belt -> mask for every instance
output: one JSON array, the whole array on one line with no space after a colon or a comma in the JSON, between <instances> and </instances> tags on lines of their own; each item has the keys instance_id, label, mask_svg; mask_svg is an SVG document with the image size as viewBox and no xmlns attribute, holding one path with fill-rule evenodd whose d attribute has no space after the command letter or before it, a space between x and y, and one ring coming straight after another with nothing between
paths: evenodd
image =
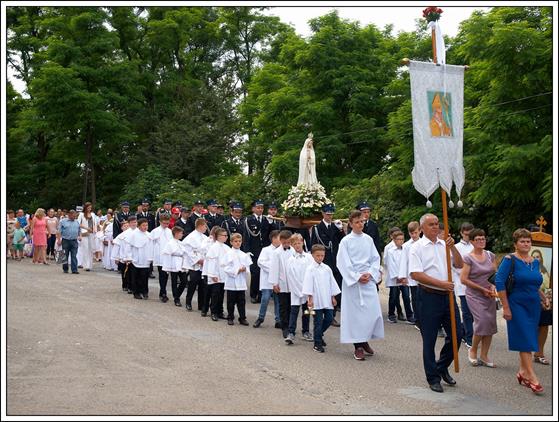
<instances>
[{"instance_id":1,"label":"belt","mask_svg":"<svg viewBox=\"0 0 559 422\"><path fill-rule=\"evenodd\" d=\"M443 290L439 290L427 287L421 284L418 284L419 287L429 293L431 293L441 295L448 295L448 291Z\"/></svg>"}]
</instances>

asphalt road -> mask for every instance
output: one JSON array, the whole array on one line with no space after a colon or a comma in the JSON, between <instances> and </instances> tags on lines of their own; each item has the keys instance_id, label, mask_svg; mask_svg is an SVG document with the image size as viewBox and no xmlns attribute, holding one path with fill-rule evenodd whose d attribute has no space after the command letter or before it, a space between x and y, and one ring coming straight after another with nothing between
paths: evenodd
<instances>
[{"instance_id":1,"label":"asphalt road","mask_svg":"<svg viewBox=\"0 0 559 422\"><path fill-rule=\"evenodd\" d=\"M102 269L99 263L90 273L81 270L79 275L63 274L59 266L33 265L29 262L10 262L7 271L7 415L550 415L552 411L552 366L537 365L536 370L546 391L541 397L516 382L518 354L507 350L506 326L498 313L499 332L493 340L492 357L498 368L468 367L465 348L460 349L461 373L451 372L459 384L440 394L429 391L423 371L420 333L406 323L386 324L385 339L372 342L376 355L364 361L353 360L351 345L339 344L339 328L330 328L326 334L327 353L313 353L312 343L298 340L291 347L284 344L279 330L273 328L273 303L269 307L267 319L261 328L227 325L225 321L215 321L158 300L158 281L150 278L150 300L138 301L120 290L120 275ZM250 324L256 319L257 305L247 303ZM381 301L386 312L387 290L381 289ZM552 339L550 335L544 352L551 357Z\"/></svg>"}]
</instances>

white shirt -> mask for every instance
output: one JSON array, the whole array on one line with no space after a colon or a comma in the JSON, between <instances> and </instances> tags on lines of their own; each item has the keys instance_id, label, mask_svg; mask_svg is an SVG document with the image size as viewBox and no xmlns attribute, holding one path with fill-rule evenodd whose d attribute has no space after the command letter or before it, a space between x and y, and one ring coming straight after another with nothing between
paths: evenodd
<instances>
[{"instance_id":1,"label":"white shirt","mask_svg":"<svg viewBox=\"0 0 559 422\"><path fill-rule=\"evenodd\" d=\"M262 249L258 259L257 264L260 269L260 284L259 286L260 290L269 289L273 289L273 284L269 284L269 274L271 267L272 254L276 248L273 244L270 245Z\"/></svg>"},{"instance_id":2,"label":"white shirt","mask_svg":"<svg viewBox=\"0 0 559 422\"><path fill-rule=\"evenodd\" d=\"M238 291L247 290L248 280L250 273L250 265L252 265L252 260L249 254L244 252L239 249L231 248L227 253L225 261L224 270L227 275L224 288L226 290ZM247 270L239 273L239 269L244 266Z\"/></svg>"},{"instance_id":3,"label":"white shirt","mask_svg":"<svg viewBox=\"0 0 559 422\"><path fill-rule=\"evenodd\" d=\"M452 272L453 281L455 285L454 289L457 296L465 296L466 292L466 287L461 282L460 277L461 269L457 269L453 267ZM455 244L456 248L463 258L471 252L474 248L472 242L466 242L462 239L459 243Z\"/></svg>"},{"instance_id":4,"label":"white shirt","mask_svg":"<svg viewBox=\"0 0 559 422\"><path fill-rule=\"evenodd\" d=\"M323 263L319 264L314 261L306 268L302 289L302 293L305 295L312 295L313 301L313 309L333 309L332 297L337 295L341 292L336 282L331 269L329 266Z\"/></svg>"},{"instance_id":5,"label":"white shirt","mask_svg":"<svg viewBox=\"0 0 559 422\"><path fill-rule=\"evenodd\" d=\"M172 231L167 226L164 230L162 226L158 226L158 227L151 231L149 234L150 239L153 241L153 266L162 266L162 258L161 254L163 250L167 243L173 239Z\"/></svg>"},{"instance_id":6,"label":"white shirt","mask_svg":"<svg viewBox=\"0 0 559 422\"><path fill-rule=\"evenodd\" d=\"M133 231L128 240L130 246L132 261L133 265L138 268L149 268L153 258L153 243L151 240L147 231L144 232L138 229Z\"/></svg>"},{"instance_id":7,"label":"white shirt","mask_svg":"<svg viewBox=\"0 0 559 422\"><path fill-rule=\"evenodd\" d=\"M294 255L294 251L290 246L286 251L281 245L272 253L271 266L268 282L274 286L278 285L280 289L280 293L289 293L290 291L288 282L287 277L287 262L290 257Z\"/></svg>"},{"instance_id":8,"label":"white shirt","mask_svg":"<svg viewBox=\"0 0 559 422\"><path fill-rule=\"evenodd\" d=\"M225 271L225 267L227 260L227 255L231 248L224 243L216 241L211 246L207 252L204 263L202 273L208 276L208 285L219 283L225 283L228 274Z\"/></svg>"},{"instance_id":9,"label":"white shirt","mask_svg":"<svg viewBox=\"0 0 559 422\"><path fill-rule=\"evenodd\" d=\"M291 295L291 306L296 306L304 304L307 300L306 296L302 292L304 278L307 267L314 262L315 262L310 253L303 252L301 253L294 252L294 255L287 260L287 276L289 288Z\"/></svg>"},{"instance_id":10,"label":"white shirt","mask_svg":"<svg viewBox=\"0 0 559 422\"><path fill-rule=\"evenodd\" d=\"M405 242L402 248L402 256L400 260L400 265L398 277L407 279L407 285L410 287L417 287L417 281L412 278L408 270L409 264L409 252L411 247L416 241L410 238L409 240Z\"/></svg>"},{"instance_id":11,"label":"white shirt","mask_svg":"<svg viewBox=\"0 0 559 422\"><path fill-rule=\"evenodd\" d=\"M411 246L409 254L409 266L408 270L410 273L417 272L422 272L440 281L447 281L448 277L447 273L446 256L446 242L438 238L435 243L424 236ZM429 284L427 287L437 290L445 290ZM423 283L418 281L419 285Z\"/></svg>"},{"instance_id":12,"label":"white shirt","mask_svg":"<svg viewBox=\"0 0 559 422\"><path fill-rule=\"evenodd\" d=\"M397 248L396 246L387 250L385 248L385 258L386 274L386 278L385 287L394 287L402 285L398 283L400 264L403 254L402 255L403 249L401 248Z\"/></svg>"},{"instance_id":13,"label":"white shirt","mask_svg":"<svg viewBox=\"0 0 559 422\"><path fill-rule=\"evenodd\" d=\"M161 253L161 262L162 270L168 272L178 272L182 271L183 267L184 245L180 240L173 238L162 248Z\"/></svg>"}]
</instances>

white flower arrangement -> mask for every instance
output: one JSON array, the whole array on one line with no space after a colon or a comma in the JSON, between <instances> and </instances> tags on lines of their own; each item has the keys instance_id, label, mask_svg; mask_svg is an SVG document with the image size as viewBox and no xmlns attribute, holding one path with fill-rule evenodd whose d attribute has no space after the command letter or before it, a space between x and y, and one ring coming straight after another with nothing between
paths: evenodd
<instances>
[{"instance_id":1,"label":"white flower arrangement","mask_svg":"<svg viewBox=\"0 0 559 422\"><path fill-rule=\"evenodd\" d=\"M308 185L301 184L293 187L289 191L287 200L281 203L286 215L291 216L296 216L307 217L321 212L322 206L331 203L327 196L324 187L319 183Z\"/></svg>"}]
</instances>

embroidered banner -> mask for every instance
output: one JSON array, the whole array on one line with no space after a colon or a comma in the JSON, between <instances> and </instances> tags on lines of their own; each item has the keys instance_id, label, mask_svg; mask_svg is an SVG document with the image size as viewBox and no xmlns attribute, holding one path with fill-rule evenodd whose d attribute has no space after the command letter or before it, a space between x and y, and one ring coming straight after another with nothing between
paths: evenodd
<instances>
[{"instance_id":1,"label":"embroidered banner","mask_svg":"<svg viewBox=\"0 0 559 422\"><path fill-rule=\"evenodd\" d=\"M415 189L428 199L440 185L450 195L453 183L459 198L464 184L465 174L463 163L463 90L464 66L440 65L424 62L410 61L410 75L414 144L414 167L412 171L412 177Z\"/></svg>"}]
</instances>

